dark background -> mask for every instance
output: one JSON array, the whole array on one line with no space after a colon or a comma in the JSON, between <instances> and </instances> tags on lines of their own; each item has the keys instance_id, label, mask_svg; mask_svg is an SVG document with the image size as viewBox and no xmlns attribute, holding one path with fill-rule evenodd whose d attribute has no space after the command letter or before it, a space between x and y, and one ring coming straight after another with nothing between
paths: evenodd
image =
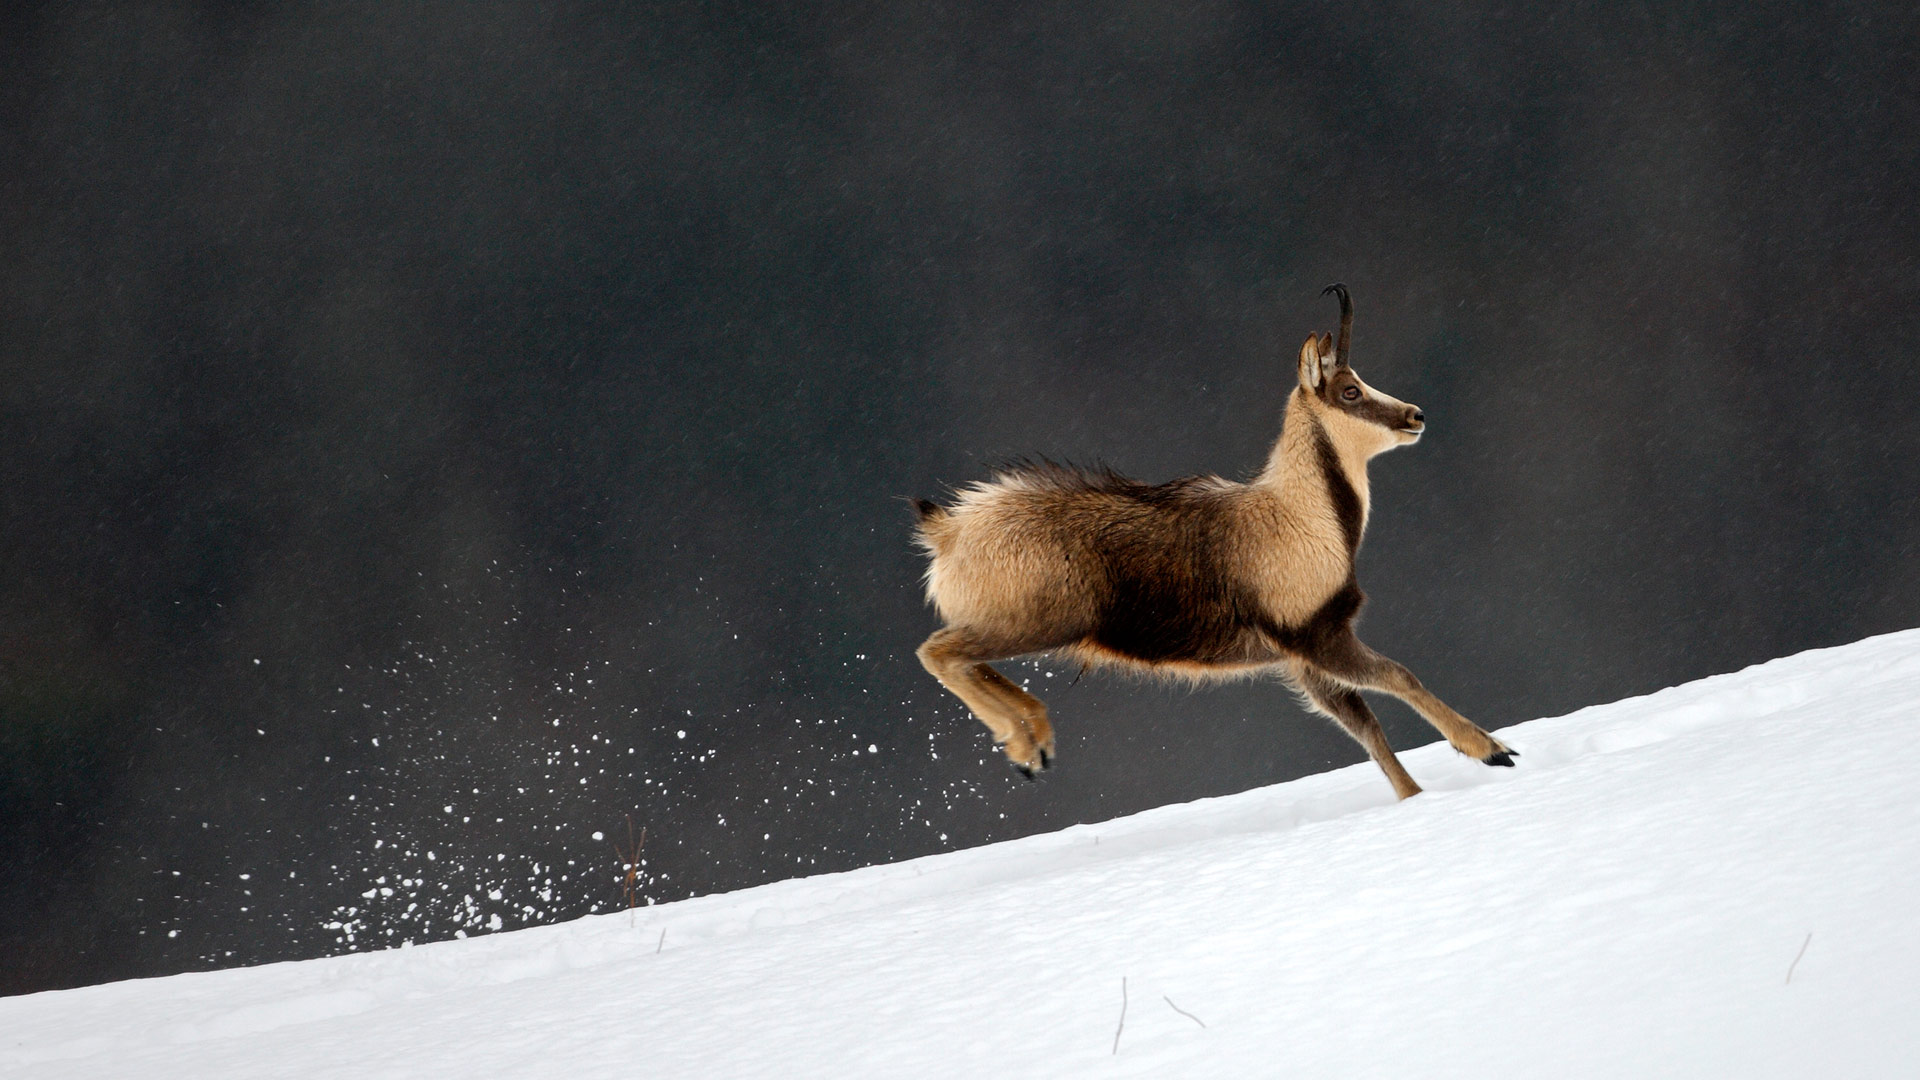
<instances>
[{"instance_id":1,"label":"dark background","mask_svg":"<svg viewBox=\"0 0 1920 1080\"><path fill-rule=\"evenodd\" d=\"M1358 299L1355 364L1377 386L1426 409L1430 436L1375 463L1365 636L1489 728L1920 622L1920 216L1913 4L1364 3L409 4L9 4L0 31L0 993L437 939L620 907L615 844L644 825L651 901L969 846L1360 761L1360 750L1269 683L1195 693L1023 664L1061 724L1060 769L1023 785L911 653L930 628L903 505L1022 452L1106 463L1146 479L1255 470L1274 436L1301 338L1336 321L1320 285L1342 278ZM1408 710L1381 705L1398 746L1435 738Z\"/></svg>"}]
</instances>

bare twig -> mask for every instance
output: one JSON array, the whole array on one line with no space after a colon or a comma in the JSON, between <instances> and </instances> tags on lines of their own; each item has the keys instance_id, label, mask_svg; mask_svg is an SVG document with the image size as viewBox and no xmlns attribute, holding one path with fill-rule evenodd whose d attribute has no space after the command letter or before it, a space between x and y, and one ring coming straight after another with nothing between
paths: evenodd
<instances>
[{"instance_id":1,"label":"bare twig","mask_svg":"<svg viewBox=\"0 0 1920 1080\"><path fill-rule=\"evenodd\" d=\"M640 885L640 854L646 838L646 828L642 827L636 840L634 836L631 814L626 816L628 839L627 847L623 850L617 840L614 844L615 852L622 875L620 879L624 901L629 911L637 907Z\"/></svg>"},{"instance_id":2,"label":"bare twig","mask_svg":"<svg viewBox=\"0 0 1920 1080\"><path fill-rule=\"evenodd\" d=\"M1192 1020L1204 1029L1208 1026L1200 1018L1182 1009L1171 1001L1170 997L1163 995L1163 999L1175 1012Z\"/></svg>"},{"instance_id":3,"label":"bare twig","mask_svg":"<svg viewBox=\"0 0 1920 1080\"><path fill-rule=\"evenodd\" d=\"M1122 977L1122 987L1123 1003L1113 1043L1112 1054L1117 1055L1119 1045L1124 1025L1128 1002L1126 977Z\"/></svg>"},{"instance_id":4,"label":"bare twig","mask_svg":"<svg viewBox=\"0 0 1920 1080\"><path fill-rule=\"evenodd\" d=\"M1810 931L1788 969L1784 985L1790 984L1795 969L1807 950L1813 935Z\"/></svg>"}]
</instances>

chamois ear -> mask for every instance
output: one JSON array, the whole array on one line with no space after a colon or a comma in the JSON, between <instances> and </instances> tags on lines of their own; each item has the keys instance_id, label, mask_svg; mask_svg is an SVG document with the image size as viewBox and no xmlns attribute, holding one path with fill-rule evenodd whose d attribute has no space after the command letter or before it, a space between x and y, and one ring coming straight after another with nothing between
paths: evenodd
<instances>
[{"instance_id":1,"label":"chamois ear","mask_svg":"<svg viewBox=\"0 0 1920 1080\"><path fill-rule=\"evenodd\" d=\"M1322 345L1318 335L1310 334L1301 348L1298 367L1298 377L1301 385L1310 390L1318 390L1322 380Z\"/></svg>"}]
</instances>

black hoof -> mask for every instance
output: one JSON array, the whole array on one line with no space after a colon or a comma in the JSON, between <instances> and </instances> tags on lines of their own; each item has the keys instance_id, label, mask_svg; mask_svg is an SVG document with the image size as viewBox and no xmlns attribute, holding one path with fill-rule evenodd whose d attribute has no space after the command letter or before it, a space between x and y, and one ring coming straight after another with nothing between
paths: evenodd
<instances>
[{"instance_id":1,"label":"black hoof","mask_svg":"<svg viewBox=\"0 0 1920 1080\"><path fill-rule=\"evenodd\" d=\"M1482 759L1485 764L1492 766L1513 767L1515 763L1512 758L1518 753L1510 750L1497 752Z\"/></svg>"},{"instance_id":2,"label":"black hoof","mask_svg":"<svg viewBox=\"0 0 1920 1080\"><path fill-rule=\"evenodd\" d=\"M1036 773L1033 768L1024 764L1015 763L1014 767L1019 774L1026 780L1030 782L1036 780Z\"/></svg>"},{"instance_id":3,"label":"black hoof","mask_svg":"<svg viewBox=\"0 0 1920 1080\"><path fill-rule=\"evenodd\" d=\"M1039 751L1040 755L1040 768L1043 770L1052 769L1054 758L1053 752L1044 749Z\"/></svg>"}]
</instances>

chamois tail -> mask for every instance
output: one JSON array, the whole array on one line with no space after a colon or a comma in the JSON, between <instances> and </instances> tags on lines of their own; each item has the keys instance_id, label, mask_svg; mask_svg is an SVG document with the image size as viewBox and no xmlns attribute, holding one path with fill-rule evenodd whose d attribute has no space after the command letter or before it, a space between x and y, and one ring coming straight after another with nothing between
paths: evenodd
<instances>
[{"instance_id":1,"label":"chamois tail","mask_svg":"<svg viewBox=\"0 0 1920 1080\"><path fill-rule=\"evenodd\" d=\"M946 507L927 499L911 498L907 500L915 515L913 531L914 539L929 555L938 556L944 547L943 541L952 521L951 513Z\"/></svg>"}]
</instances>

